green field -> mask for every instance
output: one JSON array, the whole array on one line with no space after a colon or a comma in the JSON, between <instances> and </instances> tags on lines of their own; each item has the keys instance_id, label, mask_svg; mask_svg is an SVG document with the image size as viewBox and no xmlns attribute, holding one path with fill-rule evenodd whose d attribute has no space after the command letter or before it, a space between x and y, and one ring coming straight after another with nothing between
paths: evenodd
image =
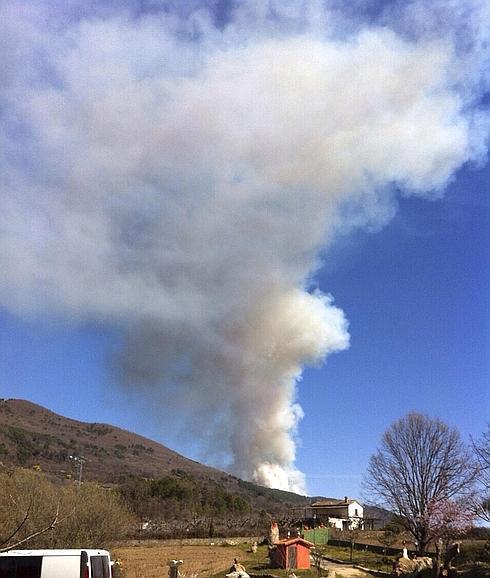
<instances>
[{"instance_id":1,"label":"green field","mask_svg":"<svg viewBox=\"0 0 490 578\"><path fill-rule=\"evenodd\" d=\"M392 565L396 558L393 556L384 556L377 553L361 550L352 549L352 563L361 566L377 570L388 571L392 571ZM351 551L349 547L343 547L328 545L322 547L322 554L327 557L338 560L347 562L351 562Z\"/></svg>"}]
</instances>

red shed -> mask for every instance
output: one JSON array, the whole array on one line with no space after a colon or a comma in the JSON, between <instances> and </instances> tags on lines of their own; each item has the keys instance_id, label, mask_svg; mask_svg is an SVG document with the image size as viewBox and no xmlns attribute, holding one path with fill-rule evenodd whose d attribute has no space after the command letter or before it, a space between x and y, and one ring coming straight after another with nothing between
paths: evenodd
<instances>
[{"instance_id":1,"label":"red shed","mask_svg":"<svg viewBox=\"0 0 490 578\"><path fill-rule=\"evenodd\" d=\"M315 544L298 537L280 540L275 546L273 559L276 567L287 569L306 569L310 568L310 550Z\"/></svg>"}]
</instances>

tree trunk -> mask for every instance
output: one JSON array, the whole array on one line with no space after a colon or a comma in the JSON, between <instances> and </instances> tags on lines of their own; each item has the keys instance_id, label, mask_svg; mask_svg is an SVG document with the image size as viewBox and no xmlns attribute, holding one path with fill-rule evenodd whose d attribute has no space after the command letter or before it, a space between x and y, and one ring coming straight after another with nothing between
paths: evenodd
<instances>
[{"instance_id":1,"label":"tree trunk","mask_svg":"<svg viewBox=\"0 0 490 578\"><path fill-rule=\"evenodd\" d=\"M440 576L442 572L442 546L440 542L436 541L435 545L436 549L436 560L435 558L433 569L434 567L434 576L438 577Z\"/></svg>"},{"instance_id":2,"label":"tree trunk","mask_svg":"<svg viewBox=\"0 0 490 578\"><path fill-rule=\"evenodd\" d=\"M418 556L425 556L426 554L426 550L429 544L429 540L427 538L427 532L422 530L419 535L420 536L415 536L416 540L417 545L418 543L416 554Z\"/></svg>"}]
</instances>

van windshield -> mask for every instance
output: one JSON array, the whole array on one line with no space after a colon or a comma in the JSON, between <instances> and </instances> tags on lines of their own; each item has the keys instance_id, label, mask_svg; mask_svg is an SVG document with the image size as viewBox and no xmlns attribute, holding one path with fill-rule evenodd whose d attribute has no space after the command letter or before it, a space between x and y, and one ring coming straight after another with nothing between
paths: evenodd
<instances>
[{"instance_id":1,"label":"van windshield","mask_svg":"<svg viewBox=\"0 0 490 578\"><path fill-rule=\"evenodd\" d=\"M41 574L42 556L2 556L0 559L0 578L40 578Z\"/></svg>"}]
</instances>

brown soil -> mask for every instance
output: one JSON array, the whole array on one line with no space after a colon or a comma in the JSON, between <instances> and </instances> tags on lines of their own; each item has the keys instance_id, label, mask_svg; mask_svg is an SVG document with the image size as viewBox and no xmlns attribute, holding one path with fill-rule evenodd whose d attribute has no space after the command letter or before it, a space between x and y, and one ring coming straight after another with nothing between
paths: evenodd
<instances>
[{"instance_id":1,"label":"brown soil","mask_svg":"<svg viewBox=\"0 0 490 578\"><path fill-rule=\"evenodd\" d=\"M177 544L169 545L166 541L150 546L126 546L113 548L111 552L113 558L121 563L121 570L124 578L163 578L168 576L167 559L181 560L185 563L181 566L181 572L183 576L189 577L196 573L200 577L210 576L223 570L223 576L230 567L235 557L242 559L244 551L243 546L205 546L181 545Z\"/></svg>"}]
</instances>

